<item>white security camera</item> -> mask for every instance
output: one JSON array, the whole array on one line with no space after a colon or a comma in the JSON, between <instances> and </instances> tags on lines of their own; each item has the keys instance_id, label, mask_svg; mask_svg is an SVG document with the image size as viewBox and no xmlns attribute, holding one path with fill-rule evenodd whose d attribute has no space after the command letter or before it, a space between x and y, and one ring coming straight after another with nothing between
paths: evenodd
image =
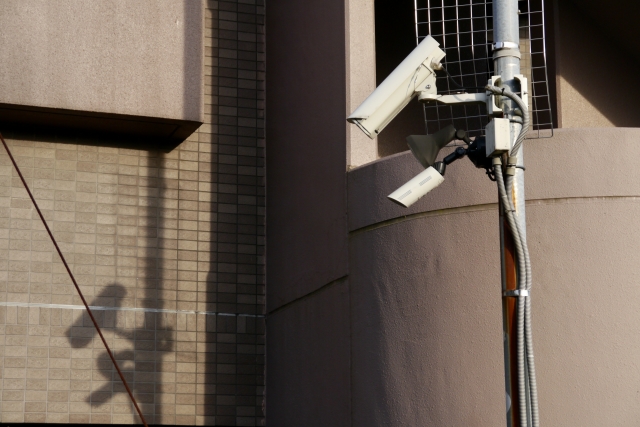
<instances>
[{"instance_id":1,"label":"white security camera","mask_svg":"<svg viewBox=\"0 0 640 427\"><path fill-rule=\"evenodd\" d=\"M388 198L392 201L404 207L409 207L444 181L444 177L433 167L429 167L389 195Z\"/></svg>"},{"instance_id":2,"label":"white security camera","mask_svg":"<svg viewBox=\"0 0 640 427\"><path fill-rule=\"evenodd\" d=\"M354 123L368 136L372 139L376 137L397 114L409 103L411 99L419 93L425 91L436 93L434 67L440 63L445 54L439 47L439 43L428 35L354 112L347 119L350 123Z\"/></svg>"}]
</instances>

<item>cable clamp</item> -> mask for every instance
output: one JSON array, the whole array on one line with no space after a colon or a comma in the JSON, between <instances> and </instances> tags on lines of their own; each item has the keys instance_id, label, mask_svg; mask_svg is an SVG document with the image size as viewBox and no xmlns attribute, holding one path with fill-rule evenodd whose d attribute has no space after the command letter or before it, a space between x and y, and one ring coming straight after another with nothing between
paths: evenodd
<instances>
[{"instance_id":1,"label":"cable clamp","mask_svg":"<svg viewBox=\"0 0 640 427\"><path fill-rule=\"evenodd\" d=\"M503 296L506 297L529 297L530 295L530 291L528 290L509 290L503 292Z\"/></svg>"},{"instance_id":2,"label":"cable clamp","mask_svg":"<svg viewBox=\"0 0 640 427\"><path fill-rule=\"evenodd\" d=\"M519 44L514 42L496 42L493 46L493 50L506 49L519 49Z\"/></svg>"},{"instance_id":3,"label":"cable clamp","mask_svg":"<svg viewBox=\"0 0 640 427\"><path fill-rule=\"evenodd\" d=\"M515 174L515 169L517 169L513 166L509 165L508 166L505 171L505 174L509 176L514 176Z\"/></svg>"},{"instance_id":4,"label":"cable clamp","mask_svg":"<svg viewBox=\"0 0 640 427\"><path fill-rule=\"evenodd\" d=\"M494 60L501 57L514 57L520 59L521 59L521 54L519 49L517 48L504 48L496 49L494 48L493 54L493 58Z\"/></svg>"}]
</instances>

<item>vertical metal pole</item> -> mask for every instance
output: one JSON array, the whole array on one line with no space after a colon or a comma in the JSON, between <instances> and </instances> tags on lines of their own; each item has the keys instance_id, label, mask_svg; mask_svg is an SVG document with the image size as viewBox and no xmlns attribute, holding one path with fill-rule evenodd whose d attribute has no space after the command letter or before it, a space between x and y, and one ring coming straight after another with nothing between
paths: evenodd
<instances>
[{"instance_id":1,"label":"vertical metal pole","mask_svg":"<svg viewBox=\"0 0 640 427\"><path fill-rule=\"evenodd\" d=\"M518 0L493 0L494 74L500 76L499 87L507 87L515 93L520 93L520 83L513 77L520 73ZM503 320L505 367L505 388L508 396L507 400L510 404L507 409L507 427L520 427L520 411L526 411L527 407L521 408L518 401L517 349L516 322L517 306L514 298L503 298ZM512 234L503 215L502 205L500 211L500 224L502 276L502 291L517 289L516 258ZM519 216L524 218L524 177L521 169L517 169L514 182L514 194L510 195L515 201L514 205ZM511 141L515 141L521 129L521 124L514 121L514 116L515 103L504 96L502 100L505 117L511 119ZM521 148L518 154L517 165L523 165L523 149Z\"/></svg>"},{"instance_id":2,"label":"vertical metal pole","mask_svg":"<svg viewBox=\"0 0 640 427\"><path fill-rule=\"evenodd\" d=\"M502 305L503 315L504 357L505 379L505 389L507 397L507 427L520 427L520 406L518 396L517 351L517 335L516 326L517 302L515 298L503 298ZM500 201L500 233L502 273L502 291L515 290L517 286L516 257L513 238L502 209L502 205Z\"/></svg>"}]
</instances>

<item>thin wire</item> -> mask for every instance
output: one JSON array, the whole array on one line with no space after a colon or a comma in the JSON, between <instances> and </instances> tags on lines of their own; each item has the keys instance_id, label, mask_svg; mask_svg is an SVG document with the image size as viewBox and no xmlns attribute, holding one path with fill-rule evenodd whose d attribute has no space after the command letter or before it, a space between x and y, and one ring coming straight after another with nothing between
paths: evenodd
<instances>
[{"instance_id":1,"label":"thin wire","mask_svg":"<svg viewBox=\"0 0 640 427\"><path fill-rule=\"evenodd\" d=\"M437 117L437 121L439 122L441 121L440 116L440 110L439 106L435 106L435 109ZM429 12L429 18L431 15L431 0L428 0ZM444 9L442 9L442 13L443 27L443 34L444 32ZM443 36L443 49L446 52L445 40ZM431 26L431 20L429 23L429 33L432 33ZM427 124L427 133L429 133L428 126L428 121ZM446 55L445 58L445 63L448 63L446 59ZM447 83L447 88L448 86L448 81ZM426 111L426 106L425 109Z\"/></svg>"},{"instance_id":2,"label":"thin wire","mask_svg":"<svg viewBox=\"0 0 640 427\"><path fill-rule=\"evenodd\" d=\"M12 154L1 133L0 134L0 139L11 161L23 184L32 202L62 261L81 299L104 345L106 350L124 385L129 395L144 426L149 427L128 384L115 359L88 304L83 295L78 284L69 267L64 256L57 243L48 225L17 164Z\"/></svg>"},{"instance_id":3,"label":"thin wire","mask_svg":"<svg viewBox=\"0 0 640 427\"><path fill-rule=\"evenodd\" d=\"M458 56L458 58L461 58L460 35L460 24L459 5L458 0L455 0L455 11L456 41ZM469 129L467 106L463 104L465 125L463 129ZM462 84L464 84L464 80L462 77L461 80ZM461 75L462 73L462 65L461 67Z\"/></svg>"},{"instance_id":4,"label":"thin wire","mask_svg":"<svg viewBox=\"0 0 640 427\"><path fill-rule=\"evenodd\" d=\"M417 1L419 0L414 0L414 26L416 38L416 44L419 44L418 35L419 34L418 27L418 6Z\"/></svg>"},{"instance_id":5,"label":"thin wire","mask_svg":"<svg viewBox=\"0 0 640 427\"><path fill-rule=\"evenodd\" d=\"M542 50L543 58L545 66L544 68L545 76L545 81L547 82L549 81L548 77L548 73L546 65L547 58L546 51L546 32L544 29L546 24L545 15L544 10L545 12L544 6L545 2L542 1L541 7L542 15L541 13L542 21ZM547 87L547 99L549 110L549 118L551 130L551 136L553 136L553 115L551 109L551 101L550 92ZM540 129L540 127L537 128Z\"/></svg>"},{"instance_id":6,"label":"thin wire","mask_svg":"<svg viewBox=\"0 0 640 427\"><path fill-rule=\"evenodd\" d=\"M420 40L419 39L418 16L418 5L417 1L419 0L414 0L414 5L415 11L414 15L415 21L415 27L414 25L415 30L416 44L419 44ZM427 118L426 111L423 107L422 112L423 110L423 117L425 129L425 133L428 133L427 128ZM430 16L430 12L428 9L427 12L428 16Z\"/></svg>"}]
</instances>

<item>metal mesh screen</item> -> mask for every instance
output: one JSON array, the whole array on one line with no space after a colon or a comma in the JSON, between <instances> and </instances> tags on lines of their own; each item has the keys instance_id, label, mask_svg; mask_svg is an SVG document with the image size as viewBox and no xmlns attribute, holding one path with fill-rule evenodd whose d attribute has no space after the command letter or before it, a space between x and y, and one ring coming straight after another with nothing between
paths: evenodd
<instances>
[{"instance_id":1,"label":"metal mesh screen","mask_svg":"<svg viewBox=\"0 0 640 427\"><path fill-rule=\"evenodd\" d=\"M456 82L467 88L484 87L493 73L492 47L493 41L493 33L492 2L485 0L415 0L415 18L417 43L429 34L437 40L446 54L443 63ZM529 85L529 108L535 137L549 137L553 135L553 124L546 66L544 4L543 0L518 0L520 26L521 73L528 78ZM458 128L467 130L471 136L484 135L484 128L487 123L486 109L484 105L450 106L430 104L424 106L427 133L432 133L452 123ZM456 91L444 75L437 78L438 92ZM468 92L478 92L482 89L469 89Z\"/></svg>"}]
</instances>

